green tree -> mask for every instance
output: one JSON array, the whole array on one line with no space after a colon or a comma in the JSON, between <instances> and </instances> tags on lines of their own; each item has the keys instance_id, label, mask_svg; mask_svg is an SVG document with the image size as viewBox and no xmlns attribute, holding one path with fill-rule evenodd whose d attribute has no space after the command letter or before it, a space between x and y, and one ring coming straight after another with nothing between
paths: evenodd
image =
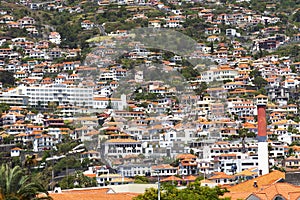
<instances>
[{"instance_id":1,"label":"green tree","mask_svg":"<svg viewBox=\"0 0 300 200\"><path fill-rule=\"evenodd\" d=\"M199 95L203 96L208 87L206 82L201 82L201 84L195 89L195 93L198 95Z\"/></svg>"},{"instance_id":2,"label":"green tree","mask_svg":"<svg viewBox=\"0 0 300 200\"><path fill-rule=\"evenodd\" d=\"M15 79L13 75L14 75L14 73L7 71L0 71L0 83L1 81L3 85L6 86L11 86L15 85Z\"/></svg>"},{"instance_id":3,"label":"green tree","mask_svg":"<svg viewBox=\"0 0 300 200\"><path fill-rule=\"evenodd\" d=\"M298 22L300 22L300 11L299 10L293 15L292 19L293 17L293 21Z\"/></svg>"},{"instance_id":4,"label":"green tree","mask_svg":"<svg viewBox=\"0 0 300 200\"><path fill-rule=\"evenodd\" d=\"M3 137L3 143L6 144L11 144L12 142L13 140L14 142L14 136L10 135L9 136Z\"/></svg>"},{"instance_id":5,"label":"green tree","mask_svg":"<svg viewBox=\"0 0 300 200\"><path fill-rule=\"evenodd\" d=\"M188 80L193 79L198 76L200 75L198 71L191 66L186 66L188 67L183 67L183 70L182 68L181 73L185 79L186 78Z\"/></svg>"},{"instance_id":6,"label":"green tree","mask_svg":"<svg viewBox=\"0 0 300 200\"><path fill-rule=\"evenodd\" d=\"M97 186L97 184L96 179L92 178L90 178L86 176L81 172L77 172L77 173L73 175L65 176L59 183L60 187L63 189L78 188L93 187Z\"/></svg>"},{"instance_id":7,"label":"green tree","mask_svg":"<svg viewBox=\"0 0 300 200\"><path fill-rule=\"evenodd\" d=\"M25 167L27 167L29 173L31 173L31 169L32 167L37 165L36 155L27 155L25 161Z\"/></svg>"},{"instance_id":8,"label":"green tree","mask_svg":"<svg viewBox=\"0 0 300 200\"><path fill-rule=\"evenodd\" d=\"M48 104L48 108L52 113L57 109L58 103L53 101L49 101Z\"/></svg>"},{"instance_id":9,"label":"green tree","mask_svg":"<svg viewBox=\"0 0 300 200\"><path fill-rule=\"evenodd\" d=\"M7 112L10 108L10 106L5 103L0 103L0 114L4 113L2 112Z\"/></svg>"},{"instance_id":10,"label":"green tree","mask_svg":"<svg viewBox=\"0 0 300 200\"><path fill-rule=\"evenodd\" d=\"M250 137L254 138L255 137L255 133L251 132L248 131L250 130L243 128L242 128L238 130L238 134L241 139L242 139L242 143L243 149L242 149L244 153L246 152L245 143L245 139L246 137Z\"/></svg>"},{"instance_id":11,"label":"green tree","mask_svg":"<svg viewBox=\"0 0 300 200\"><path fill-rule=\"evenodd\" d=\"M18 166L14 166L16 167L12 168L7 165L2 165L0 168L0 199L7 200L22 200L39 199L35 197L37 194L42 193L48 195L47 190L45 190L41 184L34 182L31 181L31 177L27 175L25 175L21 168ZM51 197L47 196L48 197L43 197L43 199L51 199Z\"/></svg>"},{"instance_id":12,"label":"green tree","mask_svg":"<svg viewBox=\"0 0 300 200\"><path fill-rule=\"evenodd\" d=\"M69 168L78 169L82 168L81 167L81 163L80 160L76 159L76 157L74 156L70 156L63 158L56 163L53 168L56 174L57 173L61 173L65 171L68 171Z\"/></svg>"},{"instance_id":13,"label":"green tree","mask_svg":"<svg viewBox=\"0 0 300 200\"><path fill-rule=\"evenodd\" d=\"M161 200L193 200L197 199L206 200L217 200L221 199L220 196L222 196L227 191L226 189L222 189L219 187L212 188L201 186L199 182L197 180L195 183L191 183L184 189L178 190L175 186L169 185L163 185L162 188L160 196L161 196ZM133 199L136 200L156 200L158 197L158 193L157 189L151 188L145 191L145 193L138 196Z\"/></svg>"},{"instance_id":14,"label":"green tree","mask_svg":"<svg viewBox=\"0 0 300 200\"><path fill-rule=\"evenodd\" d=\"M134 182L137 183L149 183L149 179L147 177L139 176L135 176L134 178Z\"/></svg>"},{"instance_id":15,"label":"green tree","mask_svg":"<svg viewBox=\"0 0 300 200\"><path fill-rule=\"evenodd\" d=\"M261 88L267 85L268 84L267 79L266 81L263 77L259 76L256 76L258 77L255 77L253 82L255 85L256 86L259 88Z\"/></svg>"}]
</instances>

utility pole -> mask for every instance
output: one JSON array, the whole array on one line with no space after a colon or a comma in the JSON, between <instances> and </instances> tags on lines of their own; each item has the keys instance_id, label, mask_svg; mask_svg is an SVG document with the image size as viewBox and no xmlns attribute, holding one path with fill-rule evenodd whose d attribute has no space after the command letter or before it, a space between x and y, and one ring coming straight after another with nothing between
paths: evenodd
<instances>
[{"instance_id":1,"label":"utility pole","mask_svg":"<svg viewBox=\"0 0 300 200\"><path fill-rule=\"evenodd\" d=\"M154 171L157 173L158 183L158 200L160 200L160 182L159 171L157 170Z\"/></svg>"},{"instance_id":2,"label":"utility pole","mask_svg":"<svg viewBox=\"0 0 300 200\"><path fill-rule=\"evenodd\" d=\"M158 200L160 200L160 182L159 173L158 176Z\"/></svg>"}]
</instances>

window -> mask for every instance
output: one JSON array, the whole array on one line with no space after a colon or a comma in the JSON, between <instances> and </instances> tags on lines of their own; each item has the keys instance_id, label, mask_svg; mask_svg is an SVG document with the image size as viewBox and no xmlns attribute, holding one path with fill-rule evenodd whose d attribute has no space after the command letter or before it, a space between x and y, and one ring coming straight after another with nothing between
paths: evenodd
<instances>
[{"instance_id":1,"label":"window","mask_svg":"<svg viewBox=\"0 0 300 200\"><path fill-rule=\"evenodd\" d=\"M285 198L283 198L283 197L278 195L278 196L275 197L274 200L285 200Z\"/></svg>"}]
</instances>

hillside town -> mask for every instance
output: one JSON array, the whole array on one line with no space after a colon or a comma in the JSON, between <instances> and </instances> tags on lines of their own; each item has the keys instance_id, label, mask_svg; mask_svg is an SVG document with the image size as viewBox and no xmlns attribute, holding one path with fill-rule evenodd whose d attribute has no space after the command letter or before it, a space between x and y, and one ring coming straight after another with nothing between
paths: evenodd
<instances>
[{"instance_id":1,"label":"hillside town","mask_svg":"<svg viewBox=\"0 0 300 200\"><path fill-rule=\"evenodd\" d=\"M20 0L0 1L0 162L6 170L20 166L32 182L39 180L52 199L108 199L150 199L141 195L154 192L153 199L167 199L168 188L161 190L165 183L185 192L196 184L202 187L223 190L216 196L221 199L300 199L300 117L299 113L300 71L300 1L214 0L116 0L82 1L60 0L48 1ZM0 198L2 185L0 177Z\"/></svg>"}]
</instances>

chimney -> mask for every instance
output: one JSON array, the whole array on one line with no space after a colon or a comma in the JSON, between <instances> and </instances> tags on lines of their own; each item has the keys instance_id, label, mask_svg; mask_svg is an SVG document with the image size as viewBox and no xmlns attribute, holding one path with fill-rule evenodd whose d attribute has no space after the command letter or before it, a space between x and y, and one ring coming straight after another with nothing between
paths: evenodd
<instances>
[{"instance_id":1,"label":"chimney","mask_svg":"<svg viewBox=\"0 0 300 200\"><path fill-rule=\"evenodd\" d=\"M268 101L267 96L261 95L257 95L256 98L258 122L258 128L257 126L258 132L257 136L258 142L258 167L259 175L269 174L269 159L268 150L267 133L267 129L266 110L266 106Z\"/></svg>"},{"instance_id":2,"label":"chimney","mask_svg":"<svg viewBox=\"0 0 300 200\"><path fill-rule=\"evenodd\" d=\"M253 183L253 187L257 188L258 187L257 182L258 181L254 181Z\"/></svg>"}]
</instances>

